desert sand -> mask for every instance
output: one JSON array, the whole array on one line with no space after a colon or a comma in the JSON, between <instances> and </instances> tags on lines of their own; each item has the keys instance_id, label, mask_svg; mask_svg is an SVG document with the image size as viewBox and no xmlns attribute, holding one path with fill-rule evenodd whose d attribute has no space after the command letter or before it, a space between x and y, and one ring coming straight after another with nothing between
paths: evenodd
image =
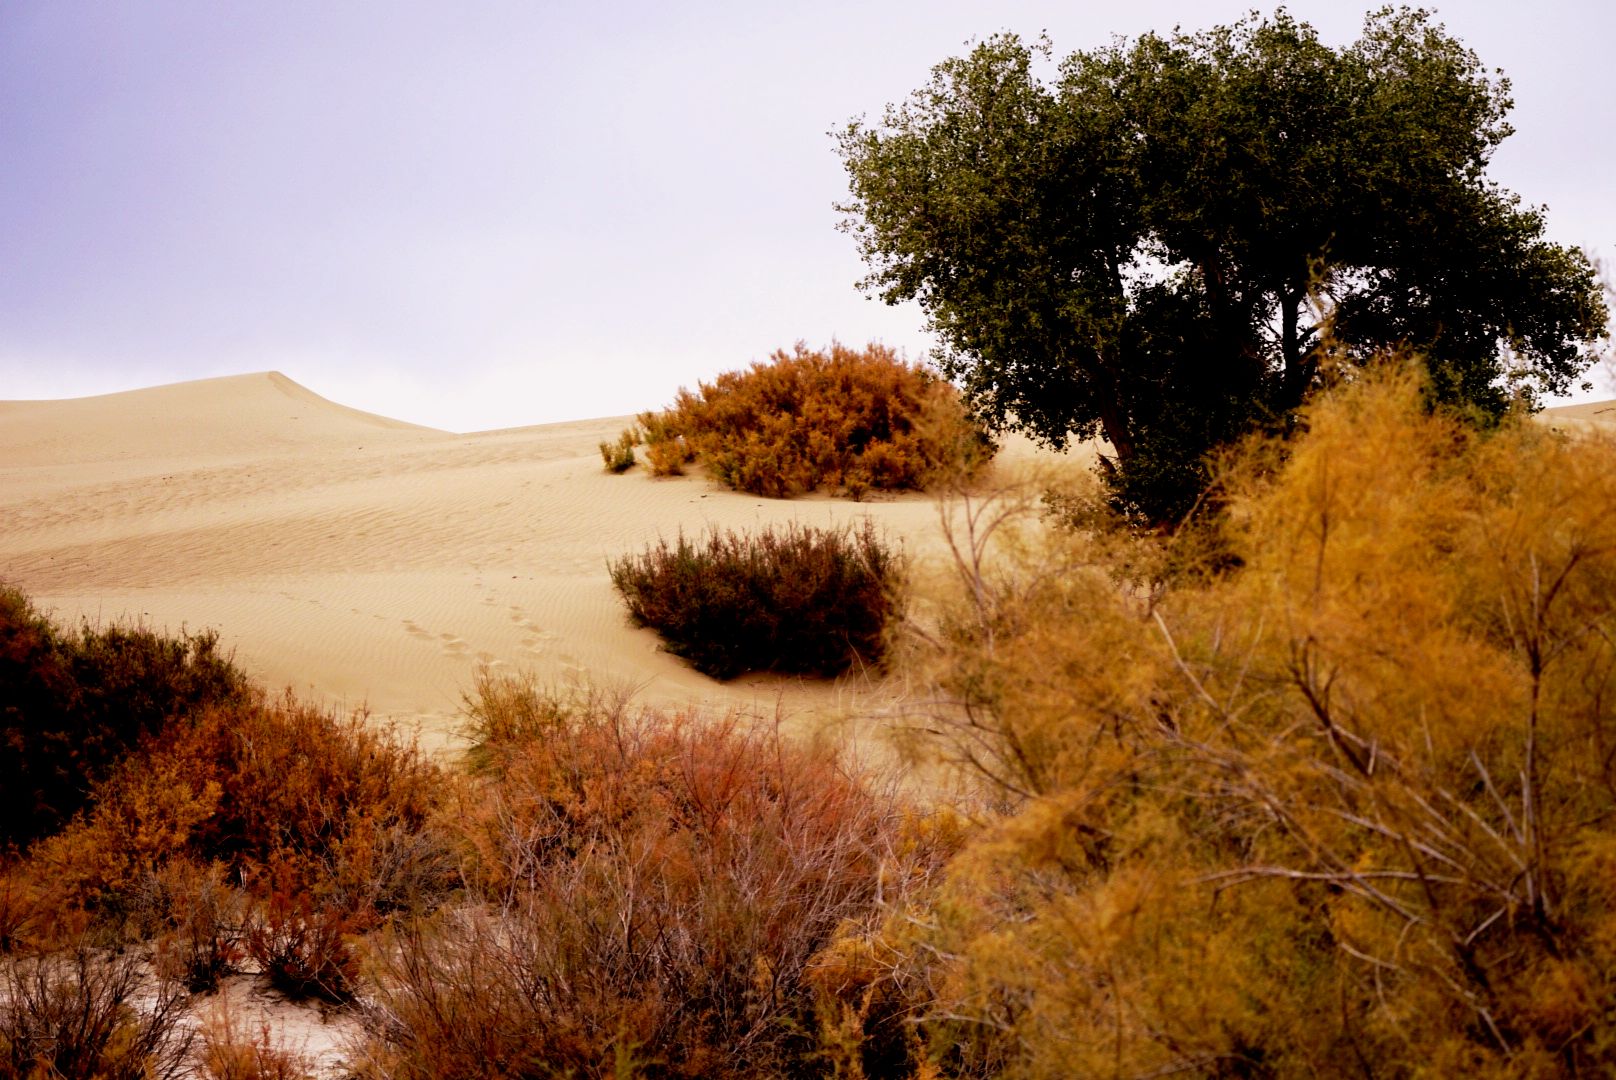
<instances>
[{"instance_id":1,"label":"desert sand","mask_svg":"<svg viewBox=\"0 0 1616 1080\"><path fill-rule=\"evenodd\" d=\"M909 494L858 503L821 495L782 502L732 492L699 475L655 480L641 467L617 477L604 472L597 446L629 423L625 416L456 436L333 404L274 371L193 382L91 398L0 403L0 573L63 623L134 621L162 630L214 628L240 665L271 689L284 688L341 709L361 708L418 730L427 745L450 743L478 666L528 673L549 684L585 678L607 687L634 687L643 701L818 714L846 703L862 680L822 681L758 675L718 684L662 650L654 632L633 627L609 581L607 561L665 537L789 521L832 526L868 516L910 551L923 554L940 543L935 500Z\"/></svg>"},{"instance_id":2,"label":"desert sand","mask_svg":"<svg viewBox=\"0 0 1616 1080\"><path fill-rule=\"evenodd\" d=\"M596 447L630 422L621 417L458 435L388 419L330 402L278 373L265 372L71 400L0 402L0 575L64 623L134 621L162 630L213 628L241 666L268 687L404 724L431 746L451 746L478 667L530 673L546 684L587 679L605 687L632 687L645 702L734 706L799 718L858 709L877 689L857 676L833 683L758 674L719 684L662 650L654 632L631 626L608 578L607 561L665 537L791 521L832 526L868 517L919 559L941 551L937 502L922 494L858 502L819 496L781 502L732 492L699 475L655 480L641 467L619 477L605 473ZM1546 419L1567 429L1616 423L1616 402L1552 409ZM1012 444L1009 457L1024 464L1040 456L1025 444Z\"/></svg>"}]
</instances>

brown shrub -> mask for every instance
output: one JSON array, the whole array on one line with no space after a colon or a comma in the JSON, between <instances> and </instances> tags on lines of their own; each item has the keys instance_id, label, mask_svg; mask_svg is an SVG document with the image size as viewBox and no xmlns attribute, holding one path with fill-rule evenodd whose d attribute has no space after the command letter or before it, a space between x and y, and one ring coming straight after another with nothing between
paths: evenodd
<instances>
[{"instance_id":1,"label":"brown shrub","mask_svg":"<svg viewBox=\"0 0 1616 1080\"><path fill-rule=\"evenodd\" d=\"M95 1078L99 1080L167 1080L188 1075L187 1058L191 1037L183 1022L184 992L167 983L149 989L141 964L133 955L109 955L80 946L66 953L47 956L0 958L0 1080L33 1080L37 1078Z\"/></svg>"},{"instance_id":2,"label":"brown shrub","mask_svg":"<svg viewBox=\"0 0 1616 1080\"><path fill-rule=\"evenodd\" d=\"M852 666L877 667L885 655L890 627L901 615L903 560L888 549L868 520L861 529L822 529L794 524L749 535L715 531L699 546L681 535L673 546L664 540L640 556L627 556L610 564L610 576L635 623L659 631L669 651L686 658L701 672L723 680L754 670L836 675Z\"/></svg>"},{"instance_id":3,"label":"brown shrub","mask_svg":"<svg viewBox=\"0 0 1616 1080\"><path fill-rule=\"evenodd\" d=\"M115 626L63 632L37 612L21 592L0 584L0 748L0 848L13 844L24 847L61 829L89 800L96 786L145 739L156 736L168 723L213 704L239 700L247 691L246 677L217 651L217 636L209 632L168 637L140 627Z\"/></svg>"},{"instance_id":4,"label":"brown shrub","mask_svg":"<svg viewBox=\"0 0 1616 1080\"><path fill-rule=\"evenodd\" d=\"M719 481L739 490L781 499L824 487L858 498L870 490L922 489L939 477L967 476L992 456L992 444L969 419L954 388L926 368L903 361L890 349L875 343L859 351L835 343L827 350L810 351L800 342L791 352L777 351L767 363L754 363L749 370L722 374L710 384L699 384L697 394L681 389L671 409L641 417L649 462L656 475L677 474L688 461L699 457Z\"/></svg>"},{"instance_id":5,"label":"brown shrub","mask_svg":"<svg viewBox=\"0 0 1616 1080\"><path fill-rule=\"evenodd\" d=\"M352 1000L359 966L350 937L370 924L372 912L347 908L327 899L316 899L307 879L307 864L302 860L284 855L274 858L264 872L265 880L257 891L263 896L246 927L245 949L274 986L293 999L317 998L337 1005Z\"/></svg>"},{"instance_id":6,"label":"brown shrub","mask_svg":"<svg viewBox=\"0 0 1616 1080\"><path fill-rule=\"evenodd\" d=\"M262 1023L255 1032L248 1032L222 998L205 1020L200 1032L202 1041L199 1075L205 1080L306 1080L313 1075L313 1064L306 1055L275 1043L268 1022Z\"/></svg>"},{"instance_id":7,"label":"brown shrub","mask_svg":"<svg viewBox=\"0 0 1616 1080\"><path fill-rule=\"evenodd\" d=\"M248 927L249 902L245 892L226 883L221 865L200 866L184 858L173 858L157 871L153 885L158 894L150 907L161 920L156 930L158 965L165 976L179 982L193 993L215 991L224 977L236 971L246 954L245 939Z\"/></svg>"},{"instance_id":8,"label":"brown shrub","mask_svg":"<svg viewBox=\"0 0 1616 1080\"><path fill-rule=\"evenodd\" d=\"M474 858L468 873L479 902L399 925L377 954L377 993L368 1013L365 1075L397 1077L557 1075L724 1076L813 1073L822 1067L814 1043L813 994L804 977L811 957L846 919L866 917L879 900L897 804L851 776L833 752L787 743L773 727L632 709L621 699L546 697L527 684L484 679L472 704L473 732L487 785L462 810Z\"/></svg>"}]
</instances>

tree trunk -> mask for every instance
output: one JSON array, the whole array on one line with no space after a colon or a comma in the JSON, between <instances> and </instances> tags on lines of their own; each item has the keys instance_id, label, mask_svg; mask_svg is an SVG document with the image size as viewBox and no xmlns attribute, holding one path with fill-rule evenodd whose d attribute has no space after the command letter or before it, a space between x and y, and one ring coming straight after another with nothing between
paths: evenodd
<instances>
[{"instance_id":1,"label":"tree trunk","mask_svg":"<svg viewBox=\"0 0 1616 1080\"><path fill-rule=\"evenodd\" d=\"M1296 289L1283 291L1280 298L1282 323L1282 348L1285 367L1282 405L1288 409L1299 408L1311 382L1317 364L1301 350L1299 327L1299 308L1306 295L1304 291Z\"/></svg>"}]
</instances>

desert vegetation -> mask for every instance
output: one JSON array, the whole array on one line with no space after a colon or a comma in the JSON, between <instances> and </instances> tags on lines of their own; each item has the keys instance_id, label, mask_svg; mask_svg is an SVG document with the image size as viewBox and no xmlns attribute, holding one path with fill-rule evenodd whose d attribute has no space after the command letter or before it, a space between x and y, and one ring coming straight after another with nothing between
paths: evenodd
<instances>
[{"instance_id":1,"label":"desert vegetation","mask_svg":"<svg viewBox=\"0 0 1616 1080\"><path fill-rule=\"evenodd\" d=\"M288 995L347 1003L356 991L359 935L410 908L432 905L455 885L456 864L435 817L446 786L441 768L361 715L343 717L256 689L217 649L212 635L171 637L136 627L63 631L38 614L21 594L6 589L0 619L7 667L0 682L7 743L8 848L0 854L0 1077L143 1077L193 1076L195 1027L186 1021L189 994L211 991L229 974L253 968ZM205 1038L205 1075L240 1075L238 1047L216 1032ZM280 1058L262 1046L262 1062Z\"/></svg>"},{"instance_id":2,"label":"desert vegetation","mask_svg":"<svg viewBox=\"0 0 1616 1080\"><path fill-rule=\"evenodd\" d=\"M166 637L136 626L84 627L67 633L39 614L22 593L0 584L0 684L6 691L0 719L0 847L24 845L61 827L84 807L94 787L144 739L156 735L174 718L207 706L235 701L244 695L247 681L217 650L217 637L207 633Z\"/></svg>"},{"instance_id":3,"label":"desert vegetation","mask_svg":"<svg viewBox=\"0 0 1616 1080\"><path fill-rule=\"evenodd\" d=\"M978 503L956 519L957 568L912 662L931 670L932 703L915 720L924 744L954 761L1010 812L984 821L947 868L941 888L826 951L842 958L849 1014L873 1000L914 1019L927 1050L908 1067L955 1076L1591 1075L1613 1067L1609 860L1616 796L1609 689L1615 676L1616 446L1606 437L1571 440L1524 421L1485 436L1426 406L1420 376L1397 370L1329 391L1303 413L1307 433L1287 447L1260 441L1222 464L1222 535L1154 553L1080 530L1028 531L1029 504Z\"/></svg>"},{"instance_id":4,"label":"desert vegetation","mask_svg":"<svg viewBox=\"0 0 1616 1080\"><path fill-rule=\"evenodd\" d=\"M99 770L73 813L44 809L0 869L0 1076L298 1075L298 1058L223 1020L182 1026L224 974L246 968L347 1011L361 1027L345 1067L356 1076L832 1076L867 1077L1596 1075L1615 1067L1615 883L1616 445L1607 436L1566 437L1518 416L1484 433L1434 406L1419 368L1393 359L1327 387L1300 413L1300 435L1249 440L1216 463L1218 515L1197 531L1141 533L1110 512L1102 486L986 490L955 501L947 518L953 561L912 574L901 643L889 661L908 694L895 712L905 750L949 782L922 790L759 718L640 707L624 696L485 676L470 693L464 765L433 762L369 724L262 694L219 660L225 692L172 709ZM10 639L73 641L14 596Z\"/></svg>"},{"instance_id":5,"label":"desert vegetation","mask_svg":"<svg viewBox=\"0 0 1616 1080\"><path fill-rule=\"evenodd\" d=\"M901 617L904 562L867 519L860 528L824 529L794 524L748 534L716 530L699 542L681 535L673 543L663 540L638 556L624 556L610 564L611 579L636 624L653 628L662 635L669 651L688 659L701 672L722 679L758 670L831 676L853 667L874 668L882 662L895 621Z\"/></svg>"},{"instance_id":6,"label":"desert vegetation","mask_svg":"<svg viewBox=\"0 0 1616 1080\"><path fill-rule=\"evenodd\" d=\"M482 785L461 819L469 857L465 896L426 919L398 924L376 952L376 995L366 1011L369 1038L361 1073L381 1077L629 1076L712 1077L825 1074L816 1019L815 956L845 922L869 920L901 874L923 874L940 863L941 846L910 825L894 792L859 775L832 748L784 740L776 728L735 716L712 718L634 708L619 695L543 692L525 681L484 679L470 705L475 758Z\"/></svg>"},{"instance_id":7,"label":"desert vegetation","mask_svg":"<svg viewBox=\"0 0 1616 1080\"><path fill-rule=\"evenodd\" d=\"M662 634L668 651L684 657L702 673L725 680L753 670L833 676L853 667L877 668L903 609L903 561L867 520L860 528L823 529L793 524L749 534L714 531L698 543L682 535L673 543L662 540L638 556L625 556L611 564L611 579L635 622Z\"/></svg>"},{"instance_id":8,"label":"desert vegetation","mask_svg":"<svg viewBox=\"0 0 1616 1080\"><path fill-rule=\"evenodd\" d=\"M607 472L619 474L633 467L637 462L634 448L640 444L642 437L638 428L633 427L623 430L617 440L600 442L599 449Z\"/></svg>"},{"instance_id":9,"label":"desert vegetation","mask_svg":"<svg viewBox=\"0 0 1616 1080\"><path fill-rule=\"evenodd\" d=\"M914 301L928 314L940 368L992 430L1020 430L1054 447L1102 435L1108 445L1103 476L1114 507L1149 525L1176 525L1196 508L1212 477L1210 455L1258 429L1285 429L1322 377L1320 339L1329 327L1338 361L1362 365L1388 347L1410 346L1426 356L1433 398L1497 419L1515 398L1569 392L1605 347L1609 313L1593 265L1579 248L1548 241L1544 210L1487 177L1489 158L1509 133L1510 85L1423 10L1386 6L1367 13L1359 40L1337 48L1283 9L1205 30L1146 33L1055 58L1051 42L998 33L939 65L909 98L846 125L839 142L850 185L843 227L858 243L870 270L864 287L891 304Z\"/></svg>"},{"instance_id":10,"label":"desert vegetation","mask_svg":"<svg viewBox=\"0 0 1616 1080\"><path fill-rule=\"evenodd\" d=\"M992 456L993 446L968 415L955 388L924 366L904 361L890 349L875 343L859 351L833 342L829 349L811 350L801 343L745 370L725 373L694 391L681 390L671 408L639 417L648 464L655 475L677 475L691 461L701 460L716 479L732 488L779 499L823 488L858 499L871 491L922 490L941 479L968 476Z\"/></svg>"}]
</instances>

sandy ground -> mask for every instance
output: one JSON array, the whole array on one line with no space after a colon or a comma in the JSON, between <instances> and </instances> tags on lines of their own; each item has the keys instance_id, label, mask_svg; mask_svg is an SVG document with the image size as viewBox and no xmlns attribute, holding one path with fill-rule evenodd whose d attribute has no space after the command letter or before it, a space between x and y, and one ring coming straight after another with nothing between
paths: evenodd
<instances>
[{"instance_id":1,"label":"sandy ground","mask_svg":"<svg viewBox=\"0 0 1616 1080\"><path fill-rule=\"evenodd\" d=\"M597 446L627 425L622 417L464 435L449 434L374 416L326 400L277 373L258 373L82 399L0 403L0 579L19 587L61 621L135 620L158 629L215 628L239 663L265 684L414 726L429 746L448 743L478 666L530 672L546 683L580 678L638 688L641 700L716 703L800 715L847 707L863 685L754 675L720 685L661 650L655 633L632 627L610 585L606 562L664 537L793 520L831 526L867 517L922 557L940 544L936 501L920 494L858 503L821 496L780 502L727 491L700 476L654 480L641 467L618 477L604 472Z\"/></svg>"},{"instance_id":2,"label":"sandy ground","mask_svg":"<svg viewBox=\"0 0 1616 1080\"><path fill-rule=\"evenodd\" d=\"M0 578L21 588L62 621L136 620L158 629L215 628L241 665L267 685L414 727L429 745L449 745L478 666L532 673L544 683L581 679L638 689L641 700L740 706L801 716L855 708L871 687L857 679L836 684L759 675L720 685L660 649L655 633L630 626L609 581L606 562L666 536L789 521L832 526L868 516L920 559L940 551L939 508L930 496L912 495L860 503L820 496L782 502L733 493L699 475L657 480L640 468L616 477L603 471L597 443L615 437L629 421L621 417L462 435L422 428L335 404L270 371L89 398L0 403ZM1616 424L1616 401L1550 410L1547 421L1570 430ZM1002 455L1008 472L1054 459L1014 441Z\"/></svg>"}]
</instances>

